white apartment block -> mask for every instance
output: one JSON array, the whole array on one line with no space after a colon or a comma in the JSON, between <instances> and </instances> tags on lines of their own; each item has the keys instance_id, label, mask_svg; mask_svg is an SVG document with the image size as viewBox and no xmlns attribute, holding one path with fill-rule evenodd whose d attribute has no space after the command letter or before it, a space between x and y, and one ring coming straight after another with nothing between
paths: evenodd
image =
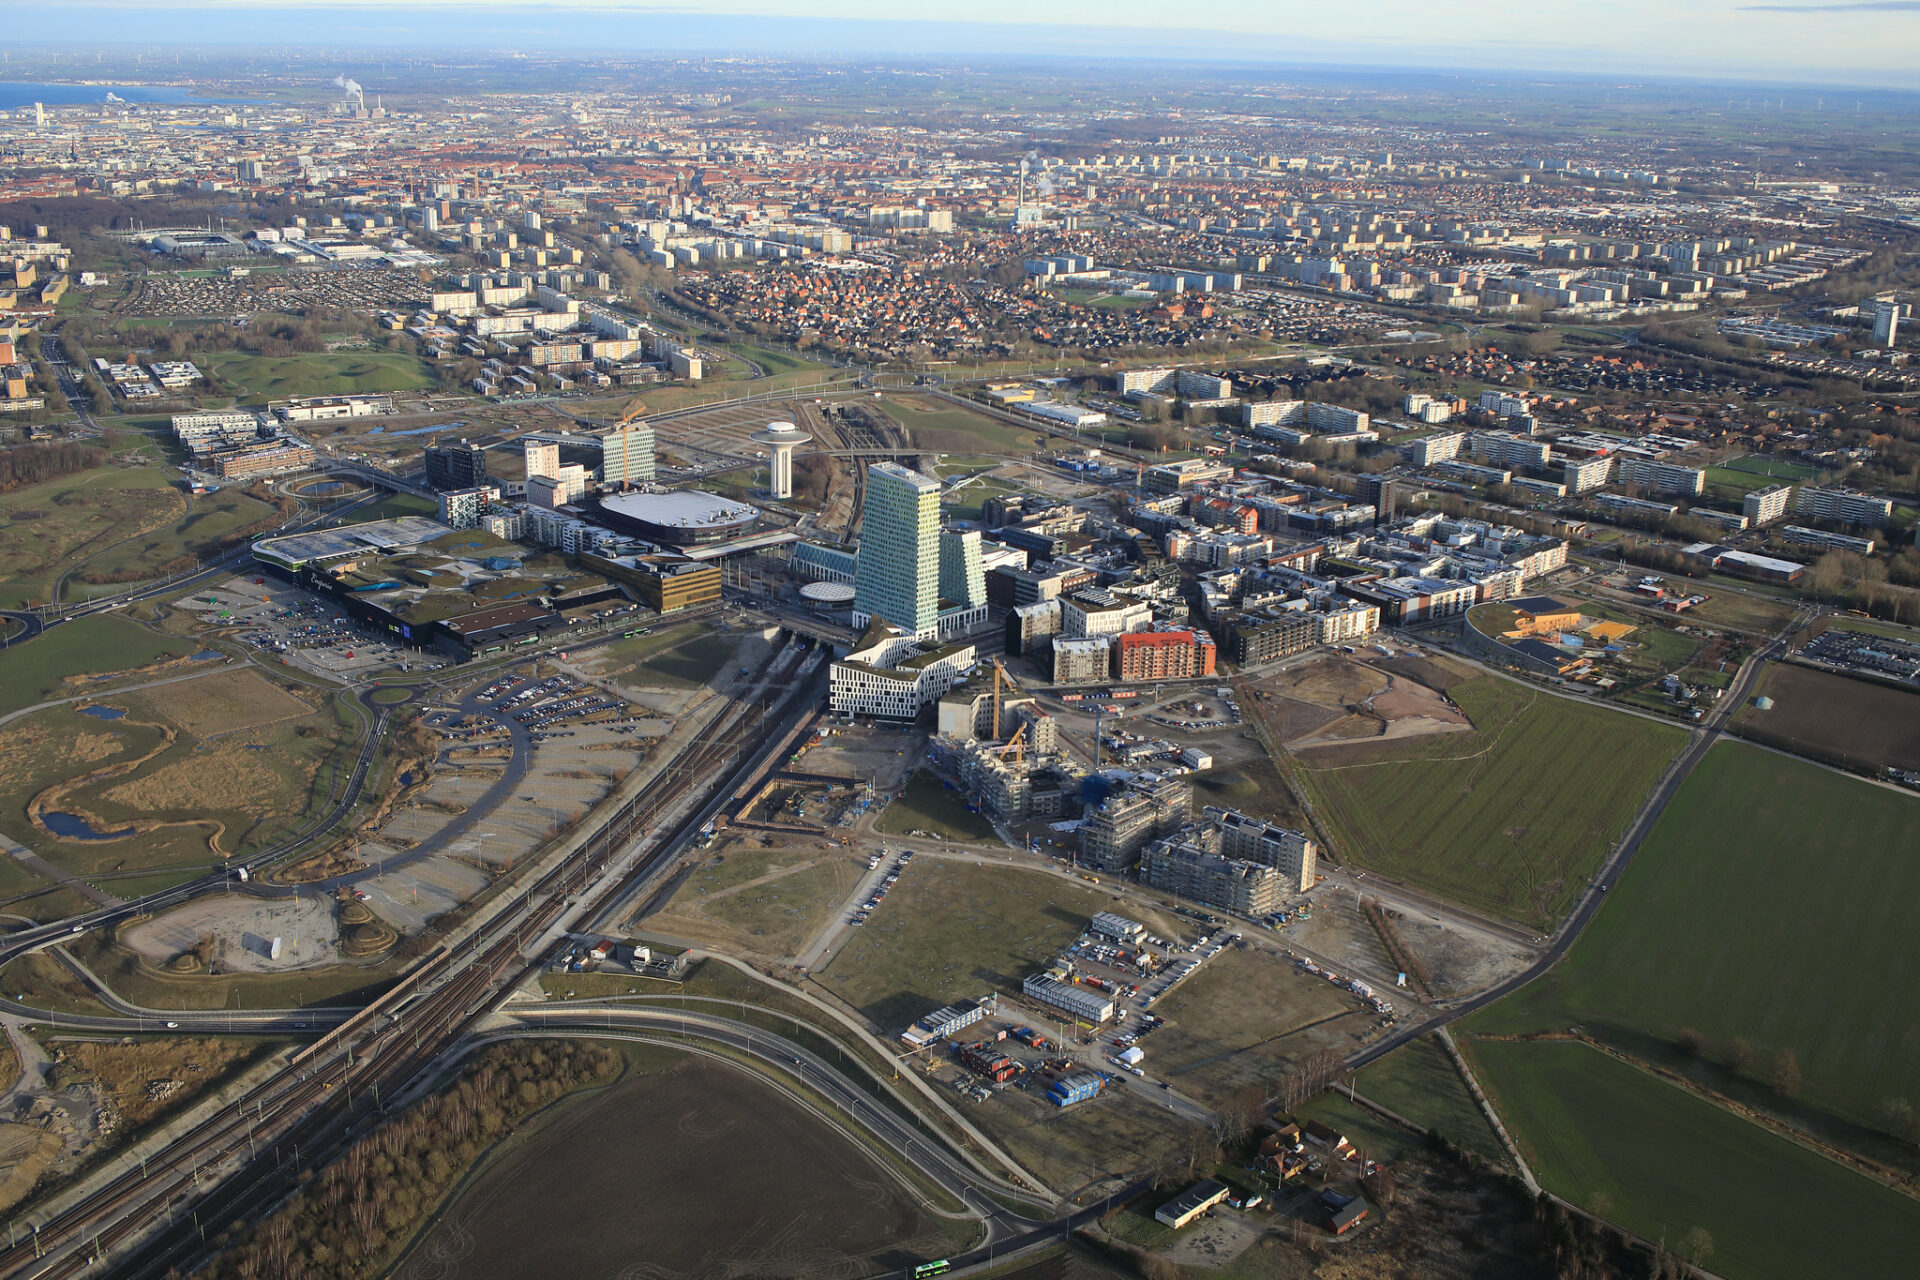
<instances>
[{"instance_id":1,"label":"white apartment block","mask_svg":"<svg viewBox=\"0 0 1920 1280\"><path fill-rule=\"evenodd\" d=\"M1608 481L1614 461L1605 455L1585 458L1565 457L1560 459L1563 480L1569 493L1577 494L1589 492L1604 487Z\"/></svg>"},{"instance_id":2,"label":"white apartment block","mask_svg":"<svg viewBox=\"0 0 1920 1280\"><path fill-rule=\"evenodd\" d=\"M1786 517L1793 492L1792 486L1782 486L1750 492L1743 499L1743 512L1751 526L1760 526Z\"/></svg>"},{"instance_id":3,"label":"white apartment block","mask_svg":"<svg viewBox=\"0 0 1920 1280\"><path fill-rule=\"evenodd\" d=\"M1681 466L1634 456L1620 456L1616 463L1616 484L1640 486L1657 493L1674 493L1697 497L1704 492L1704 470Z\"/></svg>"},{"instance_id":4,"label":"white apartment block","mask_svg":"<svg viewBox=\"0 0 1920 1280\"><path fill-rule=\"evenodd\" d=\"M1855 491L1839 489L1825 489L1800 486L1794 501L1795 514L1833 520L1856 525L1884 526L1891 518L1893 504L1890 499L1878 498Z\"/></svg>"},{"instance_id":5,"label":"white apartment block","mask_svg":"<svg viewBox=\"0 0 1920 1280\"><path fill-rule=\"evenodd\" d=\"M1324 403L1293 400L1261 403L1249 403L1242 406L1242 425L1248 427L1273 426L1303 426L1310 431L1338 434L1366 431L1370 425L1370 417L1367 413Z\"/></svg>"},{"instance_id":6,"label":"white apartment block","mask_svg":"<svg viewBox=\"0 0 1920 1280\"><path fill-rule=\"evenodd\" d=\"M1502 467L1545 467L1551 451L1545 442L1497 432L1475 432L1471 438L1471 451L1477 456Z\"/></svg>"},{"instance_id":7,"label":"white apartment block","mask_svg":"<svg viewBox=\"0 0 1920 1280\"><path fill-rule=\"evenodd\" d=\"M1401 452L1410 464L1419 467L1427 467L1457 458L1466 441L1465 434L1458 432L1444 432L1409 442L1401 448Z\"/></svg>"}]
</instances>

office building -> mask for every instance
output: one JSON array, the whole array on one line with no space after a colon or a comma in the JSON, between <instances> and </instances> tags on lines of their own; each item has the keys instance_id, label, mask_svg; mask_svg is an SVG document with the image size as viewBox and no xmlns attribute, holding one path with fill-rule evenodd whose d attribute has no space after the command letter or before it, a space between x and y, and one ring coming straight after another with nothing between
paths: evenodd
<instances>
[{"instance_id":1,"label":"office building","mask_svg":"<svg viewBox=\"0 0 1920 1280\"><path fill-rule=\"evenodd\" d=\"M1787 514L1789 503L1793 493L1792 487L1785 485L1746 493L1743 503L1743 512L1750 526L1757 527L1782 518Z\"/></svg>"},{"instance_id":2,"label":"office building","mask_svg":"<svg viewBox=\"0 0 1920 1280\"><path fill-rule=\"evenodd\" d=\"M977 530L942 530L939 536L938 594L943 604L971 608L985 605L987 601L982 548L982 534Z\"/></svg>"},{"instance_id":3,"label":"office building","mask_svg":"<svg viewBox=\"0 0 1920 1280\"><path fill-rule=\"evenodd\" d=\"M939 591L939 483L931 478L890 460L868 466L862 528L856 567L854 615L857 626L879 617L916 637L937 631Z\"/></svg>"},{"instance_id":4,"label":"office building","mask_svg":"<svg viewBox=\"0 0 1920 1280\"><path fill-rule=\"evenodd\" d=\"M937 646L923 642L910 633L875 620L855 649L831 663L829 705L833 713L910 721L918 716L920 709L965 682L975 660L975 647L969 643Z\"/></svg>"},{"instance_id":5,"label":"office building","mask_svg":"<svg viewBox=\"0 0 1920 1280\"><path fill-rule=\"evenodd\" d=\"M486 454L480 446L463 441L426 446L424 456L427 484L436 489L471 489L483 485L488 478Z\"/></svg>"},{"instance_id":6,"label":"office building","mask_svg":"<svg viewBox=\"0 0 1920 1280\"><path fill-rule=\"evenodd\" d=\"M601 482L608 487L623 487L652 482L656 475L655 442L653 427L645 422L633 422L609 432L603 439Z\"/></svg>"},{"instance_id":7,"label":"office building","mask_svg":"<svg viewBox=\"0 0 1920 1280\"><path fill-rule=\"evenodd\" d=\"M1801 486L1797 491L1794 502L1794 512L1799 515L1832 520L1848 524L1882 527L1891 519L1893 505L1890 499L1878 498L1855 491L1839 489L1826 489Z\"/></svg>"}]
</instances>

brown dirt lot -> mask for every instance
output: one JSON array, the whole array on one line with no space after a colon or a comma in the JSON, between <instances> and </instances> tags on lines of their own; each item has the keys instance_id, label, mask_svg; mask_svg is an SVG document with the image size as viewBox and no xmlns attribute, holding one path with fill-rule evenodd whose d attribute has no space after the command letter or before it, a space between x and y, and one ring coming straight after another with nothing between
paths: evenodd
<instances>
[{"instance_id":1,"label":"brown dirt lot","mask_svg":"<svg viewBox=\"0 0 1920 1280\"><path fill-rule=\"evenodd\" d=\"M1736 718L1737 731L1749 738L1856 768L1920 770L1920 694L1883 684L1784 663L1768 663L1758 692L1775 699L1773 709L1759 712L1750 702Z\"/></svg>"},{"instance_id":2,"label":"brown dirt lot","mask_svg":"<svg viewBox=\"0 0 1920 1280\"><path fill-rule=\"evenodd\" d=\"M1442 657L1402 656L1374 661L1371 666L1409 679L1444 693L1456 685L1475 676L1477 672L1453 663Z\"/></svg>"},{"instance_id":3,"label":"brown dirt lot","mask_svg":"<svg viewBox=\"0 0 1920 1280\"><path fill-rule=\"evenodd\" d=\"M309 714L313 708L250 669L231 671L144 691L144 698L155 711L200 738L233 732Z\"/></svg>"},{"instance_id":4,"label":"brown dirt lot","mask_svg":"<svg viewBox=\"0 0 1920 1280\"><path fill-rule=\"evenodd\" d=\"M626 1082L565 1111L554 1122L497 1158L439 1219L399 1273L403 1280L546 1280L555 1276L645 1276L646 1280L771 1275L849 1276L898 1271L909 1263L944 1256L955 1247L933 1218L860 1148L743 1070L697 1059L662 1074Z\"/></svg>"},{"instance_id":5,"label":"brown dirt lot","mask_svg":"<svg viewBox=\"0 0 1920 1280\"><path fill-rule=\"evenodd\" d=\"M1282 958L1264 951L1231 949L1215 958L1155 1006L1152 1012L1167 1019L1167 1024L1143 1040L1149 1072L1170 1081L1174 1087L1217 1109L1233 1102L1251 1085L1268 1085L1299 1059L1324 1047L1349 1051L1358 1044L1351 1036L1368 1025L1356 998L1321 978L1303 974Z\"/></svg>"},{"instance_id":6,"label":"brown dirt lot","mask_svg":"<svg viewBox=\"0 0 1920 1280\"><path fill-rule=\"evenodd\" d=\"M58 1047L59 1053L98 1082L104 1097L128 1124L139 1127L173 1110L228 1077L268 1050L261 1041L220 1038L170 1038L129 1043L77 1042Z\"/></svg>"},{"instance_id":7,"label":"brown dirt lot","mask_svg":"<svg viewBox=\"0 0 1920 1280\"><path fill-rule=\"evenodd\" d=\"M1274 677L1260 682L1260 686L1277 696L1283 696L1326 707L1342 707L1363 702L1387 686L1385 677L1364 665L1344 659L1328 658L1277 673Z\"/></svg>"}]
</instances>

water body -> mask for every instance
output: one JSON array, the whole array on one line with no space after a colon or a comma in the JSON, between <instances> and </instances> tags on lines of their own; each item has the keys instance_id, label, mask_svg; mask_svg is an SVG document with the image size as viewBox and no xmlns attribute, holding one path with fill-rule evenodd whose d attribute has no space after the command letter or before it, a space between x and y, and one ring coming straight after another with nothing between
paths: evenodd
<instances>
[{"instance_id":1,"label":"water body","mask_svg":"<svg viewBox=\"0 0 1920 1280\"><path fill-rule=\"evenodd\" d=\"M226 656L220 651L206 648L191 655L191 661L206 661Z\"/></svg>"},{"instance_id":2,"label":"water body","mask_svg":"<svg viewBox=\"0 0 1920 1280\"><path fill-rule=\"evenodd\" d=\"M135 830L131 828L115 832L101 832L77 814L65 812L47 812L42 814L42 821L46 828L57 836L88 841L108 841L122 839L135 834Z\"/></svg>"},{"instance_id":3,"label":"water body","mask_svg":"<svg viewBox=\"0 0 1920 1280\"><path fill-rule=\"evenodd\" d=\"M337 493L350 487L346 484L338 481L327 481L307 486L302 492L309 495L323 495Z\"/></svg>"},{"instance_id":4,"label":"water body","mask_svg":"<svg viewBox=\"0 0 1920 1280\"><path fill-rule=\"evenodd\" d=\"M117 84L71 84L8 81L0 80L0 109L30 108L36 101L50 107L104 103L109 92L129 104L200 104L211 105L244 103L252 100L225 98L197 98L187 89L178 87Z\"/></svg>"},{"instance_id":5,"label":"water body","mask_svg":"<svg viewBox=\"0 0 1920 1280\"><path fill-rule=\"evenodd\" d=\"M78 708L79 713L103 720L116 720L125 716L127 711L120 708L98 705L91 705Z\"/></svg>"}]
</instances>

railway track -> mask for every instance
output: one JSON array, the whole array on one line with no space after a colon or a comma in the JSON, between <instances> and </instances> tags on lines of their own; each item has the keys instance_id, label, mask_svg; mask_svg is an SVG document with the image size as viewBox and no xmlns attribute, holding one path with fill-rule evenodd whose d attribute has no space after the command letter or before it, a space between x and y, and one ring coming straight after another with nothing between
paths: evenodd
<instances>
[{"instance_id":1,"label":"railway track","mask_svg":"<svg viewBox=\"0 0 1920 1280\"><path fill-rule=\"evenodd\" d=\"M728 789L780 735L763 728L780 699L770 679L768 696L733 700L704 740L612 815L586 842L517 896L521 905L434 952L382 997L288 1058L286 1068L80 1201L28 1228L0 1253L0 1275L56 1280L87 1273L124 1253L117 1273L131 1277L159 1276L190 1263L225 1229L274 1204L303 1169L315 1168L374 1120L510 988L537 970L544 956L540 942L656 814L714 783ZM576 919L591 920L641 884L703 820L698 803L660 836L652 853L576 909Z\"/></svg>"}]
</instances>

